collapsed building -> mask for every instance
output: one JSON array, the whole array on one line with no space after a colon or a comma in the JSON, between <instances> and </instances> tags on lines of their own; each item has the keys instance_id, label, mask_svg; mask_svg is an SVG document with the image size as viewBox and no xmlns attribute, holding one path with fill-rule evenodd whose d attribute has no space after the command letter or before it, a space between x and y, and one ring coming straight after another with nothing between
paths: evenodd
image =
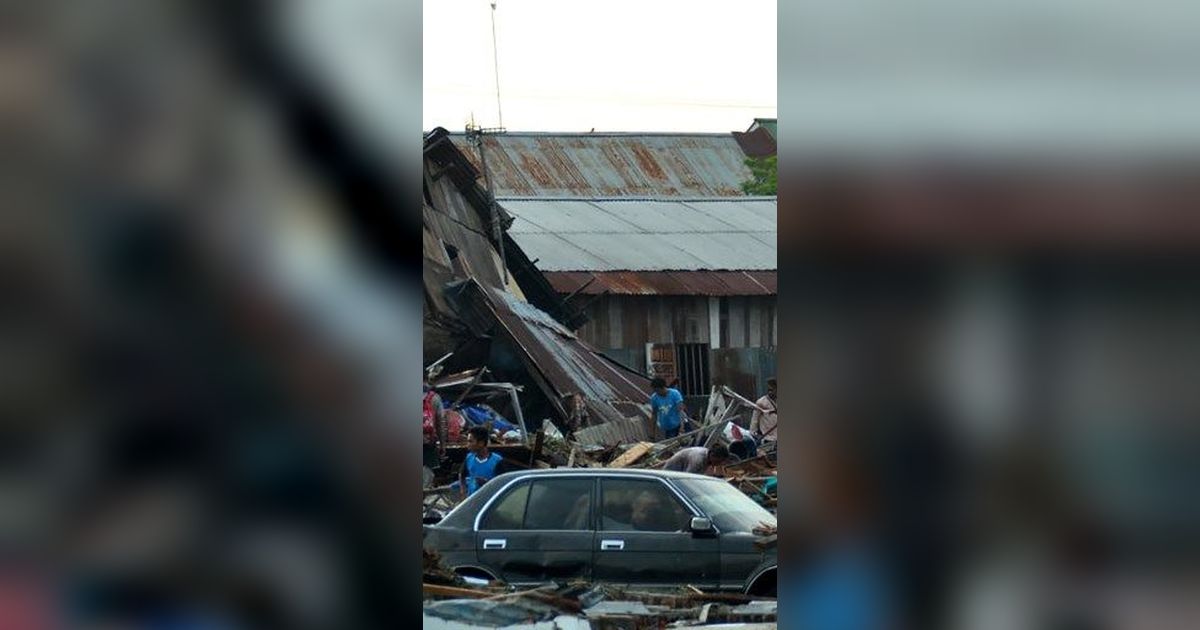
<instances>
[{"instance_id":1,"label":"collapsed building","mask_svg":"<svg viewBox=\"0 0 1200 630\"><path fill-rule=\"evenodd\" d=\"M494 196L513 221L510 235L528 256L538 259L538 267L551 286L586 315L587 321L572 330L591 345L633 369L675 382L691 410L703 409L714 385L727 385L748 396L765 390L768 379L776 374L777 326L777 204L775 196L747 196L740 185L753 177L746 159L775 155L775 119L758 119L745 133L509 132L481 137L485 160L480 160L475 136L452 132L449 137L477 167L487 167Z\"/></svg>"},{"instance_id":2,"label":"collapsed building","mask_svg":"<svg viewBox=\"0 0 1200 630\"><path fill-rule=\"evenodd\" d=\"M444 129L438 127L424 136L423 227L424 340L423 355L426 366L438 362L444 373L456 374L486 366L492 378L513 383L521 390L520 407L529 431L539 430L543 419L586 433L586 429L603 425L621 426L619 431L602 431L614 441L646 440L653 428L645 405L650 380L590 346L574 332L587 320L582 310L558 293L508 233L514 218L498 205L480 181L482 175Z\"/></svg>"}]
</instances>

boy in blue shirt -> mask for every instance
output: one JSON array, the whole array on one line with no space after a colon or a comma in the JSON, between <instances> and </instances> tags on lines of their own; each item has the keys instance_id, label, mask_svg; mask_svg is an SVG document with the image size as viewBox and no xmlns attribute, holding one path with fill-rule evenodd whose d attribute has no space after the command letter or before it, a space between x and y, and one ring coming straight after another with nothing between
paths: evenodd
<instances>
[{"instance_id":1,"label":"boy in blue shirt","mask_svg":"<svg viewBox=\"0 0 1200 630\"><path fill-rule=\"evenodd\" d=\"M459 486L464 492L464 497L472 494L485 483L496 475L497 466L503 458L497 453L490 452L488 448L490 434L487 428L480 426L470 428L468 443L468 451L459 478Z\"/></svg>"},{"instance_id":2,"label":"boy in blue shirt","mask_svg":"<svg viewBox=\"0 0 1200 630\"><path fill-rule=\"evenodd\" d=\"M652 379L651 384L653 392L650 398L650 403L652 416L657 422L659 428L667 439L678 436L680 431L684 409L683 395L676 389L668 388L664 379L657 377Z\"/></svg>"}]
</instances>

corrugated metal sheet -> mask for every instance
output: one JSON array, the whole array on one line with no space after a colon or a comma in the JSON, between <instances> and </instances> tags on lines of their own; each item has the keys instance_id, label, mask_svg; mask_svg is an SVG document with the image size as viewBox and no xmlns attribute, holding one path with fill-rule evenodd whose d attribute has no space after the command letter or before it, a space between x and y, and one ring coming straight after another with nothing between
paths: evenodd
<instances>
[{"instance_id":1,"label":"corrugated metal sheet","mask_svg":"<svg viewBox=\"0 0 1200 630\"><path fill-rule=\"evenodd\" d=\"M768 131L773 138L777 138L777 118L756 118L754 123L749 130L753 131L758 128L762 128Z\"/></svg>"},{"instance_id":2,"label":"corrugated metal sheet","mask_svg":"<svg viewBox=\"0 0 1200 630\"><path fill-rule=\"evenodd\" d=\"M641 199L507 198L502 203L515 218L509 233L543 271L629 271L712 270L771 271L777 268L777 205L775 197L744 197L730 200L698 199Z\"/></svg>"},{"instance_id":3,"label":"corrugated metal sheet","mask_svg":"<svg viewBox=\"0 0 1200 630\"><path fill-rule=\"evenodd\" d=\"M652 420L648 418L633 420L618 420L595 425L575 432L575 438L580 444L612 446L623 444L631 444L643 441L654 441L658 439L655 432L656 426Z\"/></svg>"},{"instance_id":4,"label":"corrugated metal sheet","mask_svg":"<svg viewBox=\"0 0 1200 630\"><path fill-rule=\"evenodd\" d=\"M509 133L485 137L485 151L489 151L487 160L496 196L529 195L608 197L617 196L742 196L740 184L752 176L744 163L745 155L732 134L562 133ZM450 134L453 141L478 168L478 154L465 134Z\"/></svg>"},{"instance_id":5,"label":"corrugated metal sheet","mask_svg":"<svg viewBox=\"0 0 1200 630\"><path fill-rule=\"evenodd\" d=\"M733 136L748 157L758 158L777 155L777 143L771 132L766 127L757 127L753 131L743 132L734 132Z\"/></svg>"},{"instance_id":6,"label":"corrugated metal sheet","mask_svg":"<svg viewBox=\"0 0 1200 630\"><path fill-rule=\"evenodd\" d=\"M478 332L497 334L510 338L522 353L521 358L564 420L568 415L564 398L582 393L591 423L622 421L627 417L647 415L640 407L647 397L650 380L606 358L544 312L499 289L487 288L472 279L456 291L460 312Z\"/></svg>"},{"instance_id":7,"label":"corrugated metal sheet","mask_svg":"<svg viewBox=\"0 0 1200 630\"><path fill-rule=\"evenodd\" d=\"M609 293L621 295L736 296L767 295L777 295L777 272L710 271L617 271L613 272L544 272L546 277L557 292L569 294L581 289L580 294L591 295Z\"/></svg>"}]
</instances>

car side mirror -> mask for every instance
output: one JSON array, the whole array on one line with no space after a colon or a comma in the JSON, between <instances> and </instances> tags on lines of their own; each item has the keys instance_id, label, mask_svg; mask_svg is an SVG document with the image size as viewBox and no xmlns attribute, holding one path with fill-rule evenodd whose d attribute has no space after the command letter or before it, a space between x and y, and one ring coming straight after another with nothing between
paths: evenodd
<instances>
[{"instance_id":1,"label":"car side mirror","mask_svg":"<svg viewBox=\"0 0 1200 630\"><path fill-rule=\"evenodd\" d=\"M708 533L713 531L713 526L710 519L702 517L692 517L689 528L692 533Z\"/></svg>"}]
</instances>

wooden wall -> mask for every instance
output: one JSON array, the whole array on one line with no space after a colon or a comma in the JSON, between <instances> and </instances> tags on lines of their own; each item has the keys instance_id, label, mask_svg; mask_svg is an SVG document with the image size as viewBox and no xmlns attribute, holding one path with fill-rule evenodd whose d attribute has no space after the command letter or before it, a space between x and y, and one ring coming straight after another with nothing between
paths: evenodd
<instances>
[{"instance_id":1,"label":"wooden wall","mask_svg":"<svg viewBox=\"0 0 1200 630\"><path fill-rule=\"evenodd\" d=\"M600 349L624 349L635 352L644 362L644 348L647 343L711 343L710 298L706 296L608 296L598 297L586 310L591 320L577 332L586 341ZM777 340L777 323L776 298L772 296L734 297L718 298L719 318L719 337L717 346L721 348L774 348Z\"/></svg>"}]
</instances>

